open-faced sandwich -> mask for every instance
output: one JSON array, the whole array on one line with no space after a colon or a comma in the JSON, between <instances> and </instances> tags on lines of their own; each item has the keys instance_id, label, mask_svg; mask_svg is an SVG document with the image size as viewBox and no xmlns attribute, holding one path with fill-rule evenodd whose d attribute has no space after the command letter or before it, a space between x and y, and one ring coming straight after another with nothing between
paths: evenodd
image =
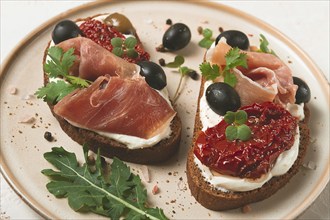
<instances>
[{"instance_id":1,"label":"open-faced sandwich","mask_svg":"<svg viewBox=\"0 0 330 220\"><path fill-rule=\"evenodd\" d=\"M49 44L44 56L44 87L38 90L36 94L47 102L53 114L59 122L62 129L75 141L82 145L86 144L93 151L100 149L101 154L110 157L117 157L123 160L136 163L156 163L166 160L178 150L181 136L181 122L172 106L166 87L166 76L161 67L154 63L149 61L150 56L144 49L134 27L127 17L121 14L114 13L94 16L76 21L65 20L58 23L52 33L52 40Z\"/></svg>"},{"instance_id":2,"label":"open-faced sandwich","mask_svg":"<svg viewBox=\"0 0 330 220\"><path fill-rule=\"evenodd\" d=\"M189 152L187 162L187 179L192 194L200 204L209 209L216 210L224 210L236 208L268 198L287 183L294 174L296 174L303 160L309 140L309 130L308 125L309 111L305 104L310 98L310 92L308 86L301 79L294 77L287 65L272 51L268 49L268 42L262 34L260 48L251 47L247 36L240 31L232 30L221 33L205 55L205 59L200 68L203 75L195 124L193 145Z\"/></svg>"}]
</instances>

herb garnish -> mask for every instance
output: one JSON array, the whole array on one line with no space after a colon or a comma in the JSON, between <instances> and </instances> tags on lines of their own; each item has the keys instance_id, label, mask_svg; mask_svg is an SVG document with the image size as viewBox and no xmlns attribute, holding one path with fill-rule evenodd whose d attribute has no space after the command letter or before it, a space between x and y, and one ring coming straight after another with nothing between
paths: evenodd
<instances>
[{"instance_id":1,"label":"herb garnish","mask_svg":"<svg viewBox=\"0 0 330 220\"><path fill-rule=\"evenodd\" d=\"M272 50L268 48L269 43L265 36L262 34L260 34L260 40L259 38L260 44L260 50L259 48L258 52L269 53L274 55L277 56L275 52Z\"/></svg>"},{"instance_id":2,"label":"herb garnish","mask_svg":"<svg viewBox=\"0 0 330 220\"><path fill-rule=\"evenodd\" d=\"M75 49L71 48L63 54L62 48L54 46L48 49L48 56L51 58L44 65L44 70L49 78L57 78L61 77L66 81L59 80L55 82L50 82L44 87L38 89L35 93L37 96L37 98L41 98L45 101L50 103L55 104L59 101L64 97L73 91L78 88L82 88L87 87L92 82L75 76L69 75L69 70L72 66L76 58L74 54L74 50Z\"/></svg>"},{"instance_id":3,"label":"herb garnish","mask_svg":"<svg viewBox=\"0 0 330 220\"><path fill-rule=\"evenodd\" d=\"M114 158L111 167L111 172L106 166L102 165L100 152L98 152L94 166L88 163L88 147L84 146L85 163L80 167L75 154L67 151L62 147L54 147L51 152L44 153L44 158L60 171L55 171L51 169L46 169L42 170L43 174L49 177L51 181L46 186L48 191L58 198L68 198L69 205L74 211L85 212L90 212L109 217L112 219L119 219L123 217L126 219L142 219L163 220L167 219L162 209L156 208L151 208L147 207L147 192L143 185L139 176L132 174L129 167L117 158Z\"/></svg>"},{"instance_id":4,"label":"herb garnish","mask_svg":"<svg viewBox=\"0 0 330 220\"><path fill-rule=\"evenodd\" d=\"M217 77L222 76L224 77L224 82L228 84L233 87L236 85L237 81L236 76L230 71L234 68L240 66L246 68L247 68L247 58L245 53L241 53L239 48L234 47L230 49L225 56L226 64L226 66L222 69L216 64L211 65L209 62L205 62L201 64L200 65L200 69L203 76L207 80L215 80Z\"/></svg>"},{"instance_id":5,"label":"herb garnish","mask_svg":"<svg viewBox=\"0 0 330 220\"><path fill-rule=\"evenodd\" d=\"M135 51L135 47L137 44L137 39L134 37L129 37L124 40L118 37L116 37L111 39L111 44L113 47L112 53L119 57L123 57L124 54L131 58L135 58L138 57L138 54L136 50Z\"/></svg>"},{"instance_id":6,"label":"herb garnish","mask_svg":"<svg viewBox=\"0 0 330 220\"><path fill-rule=\"evenodd\" d=\"M224 118L225 122L230 125L226 127L225 133L227 140L231 141L239 139L239 140L246 141L250 139L251 135L251 129L245 124L247 121L248 116L246 112L242 110L238 110L237 112L228 111L225 115Z\"/></svg>"},{"instance_id":7,"label":"herb garnish","mask_svg":"<svg viewBox=\"0 0 330 220\"><path fill-rule=\"evenodd\" d=\"M178 68L178 72L180 73L181 77L173 99L174 103L176 101L179 95L179 93L181 86L183 78L191 72L195 70L193 70L186 66L182 66L182 65L185 61L184 57L180 55L176 55L178 56L175 56L174 61L172 62L167 63L165 66L171 68Z\"/></svg>"},{"instance_id":8,"label":"herb garnish","mask_svg":"<svg viewBox=\"0 0 330 220\"><path fill-rule=\"evenodd\" d=\"M213 34L212 30L211 30L207 28L206 28L202 30L203 39L199 41L198 45L203 48L209 49L215 40L216 39L212 38L212 34Z\"/></svg>"}]
</instances>

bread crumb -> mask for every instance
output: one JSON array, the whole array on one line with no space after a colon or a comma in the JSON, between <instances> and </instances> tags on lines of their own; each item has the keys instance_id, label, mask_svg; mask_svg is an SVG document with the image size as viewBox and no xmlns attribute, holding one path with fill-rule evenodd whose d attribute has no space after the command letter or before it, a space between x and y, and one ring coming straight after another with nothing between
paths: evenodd
<instances>
[{"instance_id":1,"label":"bread crumb","mask_svg":"<svg viewBox=\"0 0 330 220\"><path fill-rule=\"evenodd\" d=\"M29 94L25 95L23 98L22 96L22 100L30 100L35 97L33 96L35 95ZM28 103L27 102L27 104L28 104Z\"/></svg>"},{"instance_id":2,"label":"bread crumb","mask_svg":"<svg viewBox=\"0 0 330 220\"><path fill-rule=\"evenodd\" d=\"M9 89L9 94L14 95L16 95L18 90L17 89L16 87L11 86Z\"/></svg>"},{"instance_id":3,"label":"bread crumb","mask_svg":"<svg viewBox=\"0 0 330 220\"><path fill-rule=\"evenodd\" d=\"M35 121L35 117L34 117L30 115L24 115L24 116L20 118L18 122L21 123L33 123Z\"/></svg>"},{"instance_id":4,"label":"bread crumb","mask_svg":"<svg viewBox=\"0 0 330 220\"><path fill-rule=\"evenodd\" d=\"M303 168L304 167L311 170L316 170L317 166L315 162L313 161L308 161L308 162L303 164Z\"/></svg>"},{"instance_id":5,"label":"bread crumb","mask_svg":"<svg viewBox=\"0 0 330 220\"><path fill-rule=\"evenodd\" d=\"M145 22L145 23L149 24L153 24L153 20L149 18L150 19L146 19L144 20Z\"/></svg>"},{"instance_id":6,"label":"bread crumb","mask_svg":"<svg viewBox=\"0 0 330 220\"><path fill-rule=\"evenodd\" d=\"M142 165L140 168L140 170L141 170L144 181L148 183L152 180L150 180L149 170L147 166L146 165Z\"/></svg>"},{"instance_id":7,"label":"bread crumb","mask_svg":"<svg viewBox=\"0 0 330 220\"><path fill-rule=\"evenodd\" d=\"M158 185L154 185L153 189L152 190L152 194L155 195L159 193L159 189Z\"/></svg>"},{"instance_id":8,"label":"bread crumb","mask_svg":"<svg viewBox=\"0 0 330 220\"><path fill-rule=\"evenodd\" d=\"M250 205L246 205L241 208L242 213L248 213L252 211L252 209Z\"/></svg>"}]
</instances>

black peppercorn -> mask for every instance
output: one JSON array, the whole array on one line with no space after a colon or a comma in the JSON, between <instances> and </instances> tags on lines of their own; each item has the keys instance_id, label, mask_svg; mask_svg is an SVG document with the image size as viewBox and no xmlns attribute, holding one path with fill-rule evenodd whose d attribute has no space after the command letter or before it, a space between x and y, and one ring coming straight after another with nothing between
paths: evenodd
<instances>
[{"instance_id":1,"label":"black peppercorn","mask_svg":"<svg viewBox=\"0 0 330 220\"><path fill-rule=\"evenodd\" d=\"M46 131L44 134L44 138L48 141L50 142L53 141L54 138L53 137L51 133L51 132Z\"/></svg>"}]
</instances>

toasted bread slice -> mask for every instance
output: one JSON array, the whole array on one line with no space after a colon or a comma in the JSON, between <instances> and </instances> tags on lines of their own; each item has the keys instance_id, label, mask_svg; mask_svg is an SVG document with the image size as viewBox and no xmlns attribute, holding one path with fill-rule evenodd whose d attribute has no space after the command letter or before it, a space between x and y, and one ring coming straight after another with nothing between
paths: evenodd
<instances>
[{"instance_id":1,"label":"toasted bread slice","mask_svg":"<svg viewBox=\"0 0 330 220\"><path fill-rule=\"evenodd\" d=\"M63 131L75 141L81 145L86 144L92 151L97 152L98 149L100 149L100 153L105 156L111 158L116 157L122 160L129 162L144 164L152 164L159 163L168 159L174 154L178 151L180 143L181 137L181 121L178 115L174 117L171 123L171 128L172 134L167 138L162 140L153 146L149 147L134 149L130 149L124 144L117 141L104 136L102 136L92 131L74 126L61 117L55 114L53 110L54 106L50 103L48 103L51 111L54 116L58 121ZM44 71L44 86L50 81L47 75ZM46 62L47 52L50 42L44 53L43 62L44 64ZM136 33L135 34L139 44L142 48L142 44ZM86 19L79 19L77 21L83 21ZM93 18L100 15L96 15L89 18Z\"/></svg>"},{"instance_id":2,"label":"toasted bread slice","mask_svg":"<svg viewBox=\"0 0 330 220\"><path fill-rule=\"evenodd\" d=\"M300 139L299 154L294 164L286 174L272 178L260 188L254 190L243 192L233 192L235 191L224 192L216 189L207 182L202 175L200 170L194 161L193 146L188 152L186 168L187 170L187 177L188 183L191 193L200 204L205 207L212 210L218 211L232 209L241 207L245 205L263 200L271 196L281 188L297 173L299 168L302 164L305 153L310 140L309 131L307 124L310 115L307 107L305 107L305 119L299 123L300 133ZM198 102L198 107L196 115L193 142L194 144L199 134L202 129L202 125L199 116L200 106ZM202 82L199 96L199 100L204 93L204 85L205 79L202 79Z\"/></svg>"}]
</instances>

